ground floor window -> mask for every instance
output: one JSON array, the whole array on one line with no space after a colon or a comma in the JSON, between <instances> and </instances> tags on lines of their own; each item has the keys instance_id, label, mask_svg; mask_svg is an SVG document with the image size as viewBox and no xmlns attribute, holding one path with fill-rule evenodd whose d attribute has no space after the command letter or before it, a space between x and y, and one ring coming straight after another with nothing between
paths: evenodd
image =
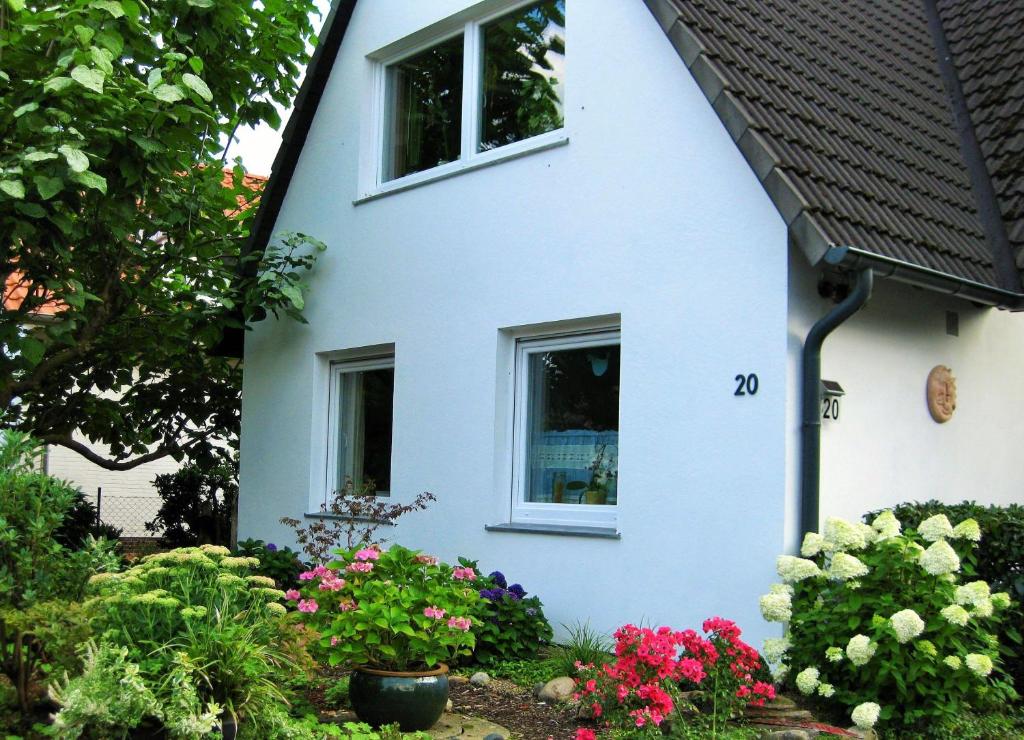
<instances>
[{"instance_id":1,"label":"ground floor window","mask_svg":"<svg viewBox=\"0 0 1024 740\"><path fill-rule=\"evenodd\" d=\"M620 338L617 329L560 336L519 339L516 343L513 484L513 520L600 526L614 525L618 493Z\"/></svg>"},{"instance_id":2,"label":"ground floor window","mask_svg":"<svg viewBox=\"0 0 1024 740\"><path fill-rule=\"evenodd\" d=\"M330 375L328 445L325 500L334 492L343 488L349 480L358 488L368 485L373 487L378 495L389 495L391 487L391 464L394 384L394 357L384 357L367 360L332 363Z\"/></svg>"}]
</instances>

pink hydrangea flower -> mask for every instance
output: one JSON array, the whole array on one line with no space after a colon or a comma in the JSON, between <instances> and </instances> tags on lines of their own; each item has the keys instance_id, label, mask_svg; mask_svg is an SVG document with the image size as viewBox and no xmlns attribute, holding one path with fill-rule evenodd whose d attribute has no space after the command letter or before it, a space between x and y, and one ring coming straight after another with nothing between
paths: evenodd
<instances>
[{"instance_id":1,"label":"pink hydrangea flower","mask_svg":"<svg viewBox=\"0 0 1024 740\"><path fill-rule=\"evenodd\" d=\"M316 577L316 574L312 571L306 571L299 574L299 581L309 581Z\"/></svg>"},{"instance_id":2,"label":"pink hydrangea flower","mask_svg":"<svg viewBox=\"0 0 1024 740\"><path fill-rule=\"evenodd\" d=\"M365 548L356 552L354 556L355 559L361 561L367 561L371 560L375 561L379 559L380 555L379 551L373 548Z\"/></svg>"},{"instance_id":3,"label":"pink hydrangea flower","mask_svg":"<svg viewBox=\"0 0 1024 740\"><path fill-rule=\"evenodd\" d=\"M336 636L332 636L330 639L330 645L333 647L337 645L340 639Z\"/></svg>"},{"instance_id":4,"label":"pink hydrangea flower","mask_svg":"<svg viewBox=\"0 0 1024 740\"><path fill-rule=\"evenodd\" d=\"M473 568L467 567L455 567L452 574L456 580L467 580L472 581L476 580L476 574Z\"/></svg>"},{"instance_id":5,"label":"pink hydrangea flower","mask_svg":"<svg viewBox=\"0 0 1024 740\"><path fill-rule=\"evenodd\" d=\"M312 572L316 577L322 577L329 574L331 571L324 565L320 564L315 567Z\"/></svg>"},{"instance_id":6,"label":"pink hydrangea flower","mask_svg":"<svg viewBox=\"0 0 1024 740\"><path fill-rule=\"evenodd\" d=\"M436 565L439 563L439 559L434 556L421 554L415 557L415 562L428 565Z\"/></svg>"},{"instance_id":7,"label":"pink hydrangea flower","mask_svg":"<svg viewBox=\"0 0 1024 740\"><path fill-rule=\"evenodd\" d=\"M438 619L442 619L445 615L445 610L435 606L430 606L425 608L423 612L424 616L431 618Z\"/></svg>"},{"instance_id":8,"label":"pink hydrangea flower","mask_svg":"<svg viewBox=\"0 0 1024 740\"><path fill-rule=\"evenodd\" d=\"M348 600L343 601L339 602L339 610L342 612L346 612L355 610L358 608L358 604L356 602Z\"/></svg>"},{"instance_id":9,"label":"pink hydrangea flower","mask_svg":"<svg viewBox=\"0 0 1024 740\"><path fill-rule=\"evenodd\" d=\"M299 601L297 609L301 612L308 613L314 613L318 610L319 606L315 599L304 599Z\"/></svg>"},{"instance_id":10,"label":"pink hydrangea flower","mask_svg":"<svg viewBox=\"0 0 1024 740\"><path fill-rule=\"evenodd\" d=\"M322 578L319 589L323 591L337 591L344 587L346 582L344 579L340 579L332 572Z\"/></svg>"},{"instance_id":11,"label":"pink hydrangea flower","mask_svg":"<svg viewBox=\"0 0 1024 740\"><path fill-rule=\"evenodd\" d=\"M367 573L372 571L374 567L373 562L354 562L346 567L346 572L356 572Z\"/></svg>"},{"instance_id":12,"label":"pink hydrangea flower","mask_svg":"<svg viewBox=\"0 0 1024 740\"><path fill-rule=\"evenodd\" d=\"M300 599L301 595L299 591L295 589L291 589L285 592L285 599L292 601L296 601Z\"/></svg>"},{"instance_id":13,"label":"pink hydrangea flower","mask_svg":"<svg viewBox=\"0 0 1024 740\"><path fill-rule=\"evenodd\" d=\"M447 623L448 627L464 631L468 631L471 627L472 623L470 619L465 617L451 617Z\"/></svg>"}]
</instances>

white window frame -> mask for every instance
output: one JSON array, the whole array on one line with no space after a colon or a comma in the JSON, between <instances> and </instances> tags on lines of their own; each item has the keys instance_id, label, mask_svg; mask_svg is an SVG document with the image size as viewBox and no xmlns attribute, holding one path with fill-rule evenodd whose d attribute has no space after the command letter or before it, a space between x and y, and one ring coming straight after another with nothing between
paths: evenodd
<instances>
[{"instance_id":1,"label":"white window frame","mask_svg":"<svg viewBox=\"0 0 1024 740\"><path fill-rule=\"evenodd\" d=\"M538 0L499 0L485 4L485 14L479 11L465 19L461 13L367 56L372 65L370 88L372 103L370 108L368 145L372 153L372 161L361 179L360 193L356 203L485 166L568 143L567 122L569 105L563 100L563 127L483 152L478 151L481 127L483 44L483 26L511 12L534 4ZM451 162L385 181L390 109L388 85L389 67L459 35L463 36L464 46L463 55L462 123L460 156Z\"/></svg>"},{"instance_id":2,"label":"white window frame","mask_svg":"<svg viewBox=\"0 0 1024 740\"><path fill-rule=\"evenodd\" d=\"M530 356L540 353L600 346L617 345L621 347L621 331L617 329L601 329L568 334L517 338L515 343L512 448L511 522L515 524L536 524L603 528L616 527L618 518L618 503L602 505L576 504L534 503L526 501L526 483L528 479L529 413L532 389L529 382Z\"/></svg>"},{"instance_id":3,"label":"white window frame","mask_svg":"<svg viewBox=\"0 0 1024 740\"><path fill-rule=\"evenodd\" d=\"M322 503L328 504L332 494L341 488L344 482L338 480L338 470L339 436L341 432L342 382L344 375L368 371L395 368L395 356L386 356L358 360L332 361L329 369L328 414L326 461L323 479ZM359 414L363 410L360 403L350 404L352 414ZM377 496L390 496L390 491L376 491ZM352 464L353 474L359 473ZM394 428L392 418L392 445Z\"/></svg>"}]
</instances>

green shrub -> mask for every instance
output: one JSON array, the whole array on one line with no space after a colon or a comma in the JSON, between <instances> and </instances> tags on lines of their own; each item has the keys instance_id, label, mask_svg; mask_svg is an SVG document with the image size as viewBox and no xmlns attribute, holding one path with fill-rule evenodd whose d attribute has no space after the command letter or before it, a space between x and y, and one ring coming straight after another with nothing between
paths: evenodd
<instances>
[{"instance_id":1,"label":"green shrub","mask_svg":"<svg viewBox=\"0 0 1024 740\"><path fill-rule=\"evenodd\" d=\"M548 644L552 637L552 630L543 613L543 605L537 596L529 596L520 584L514 583L509 585L504 575L497 570L484 577L479 577L476 584L481 598L477 605L475 626L476 644L472 657L474 661L485 664L498 660L519 660L535 658L540 648ZM460 564L478 571L477 561L459 558Z\"/></svg>"},{"instance_id":2,"label":"green shrub","mask_svg":"<svg viewBox=\"0 0 1024 740\"><path fill-rule=\"evenodd\" d=\"M262 540L254 539L239 541L232 555L244 557L254 557L260 560L260 565L254 569L257 574L272 578L279 588L286 589L294 587L298 582L298 575L307 568L299 558L298 553L288 547L280 548L272 543L266 543Z\"/></svg>"},{"instance_id":3,"label":"green shrub","mask_svg":"<svg viewBox=\"0 0 1024 740\"><path fill-rule=\"evenodd\" d=\"M1024 506L1013 504L1005 506L986 506L970 501L953 504L945 504L935 500L920 503L902 503L893 508L894 515L908 527L915 528L925 519L941 513L954 522L970 518L977 521L984 535L974 551L971 564L977 577L989 583L994 591L1005 591L1010 593L1015 602L1004 614L1002 626L998 632L1005 669L1012 677L1018 692L1024 692L1024 646L1020 640L1024 629L1024 610L1021 603L1024 599ZM874 519L877 513L865 515L865 521Z\"/></svg>"},{"instance_id":4,"label":"green shrub","mask_svg":"<svg viewBox=\"0 0 1024 740\"><path fill-rule=\"evenodd\" d=\"M72 504L65 514L61 526L53 533L56 541L71 550L77 550L85 547L90 536L116 540L120 538L123 532L121 529L101 522L97 525L97 509L85 496L82 492L76 490Z\"/></svg>"},{"instance_id":5,"label":"green shrub","mask_svg":"<svg viewBox=\"0 0 1024 740\"><path fill-rule=\"evenodd\" d=\"M228 545L231 537L231 522L238 494L237 475L237 464L219 466L205 469L195 464L187 464L174 473L158 475L153 482L163 503L153 521L145 523L149 532L162 532L161 539L165 546L175 547L209 544Z\"/></svg>"},{"instance_id":6,"label":"green shrub","mask_svg":"<svg viewBox=\"0 0 1024 740\"><path fill-rule=\"evenodd\" d=\"M855 723L865 728L879 721L903 730L953 720L969 708L989 709L1017 697L1000 664L996 631L1011 600L1005 592L992 594L987 583L972 578L973 550L981 534L976 522L967 519L954 528L945 516L939 515L904 530L891 512L883 512L869 525L828 519L824 534L808 533L799 556L780 556L777 570L784 581L761 599L762 614L770 621L788 622L789 636L765 643L764 653L802 694L813 694L850 709Z\"/></svg>"},{"instance_id":7,"label":"green shrub","mask_svg":"<svg viewBox=\"0 0 1024 740\"><path fill-rule=\"evenodd\" d=\"M0 669L15 689L21 711L28 712L33 687L48 659L46 640L50 638L55 651L61 651L56 641L62 631L51 629L59 623L48 618L60 614L62 609L39 606L49 602L65 603L80 597L88 577L97 570L118 568L120 559L113 553L114 543L87 537L81 550L71 551L55 538L79 493L71 485L41 472L42 447L24 434L4 429L0 434Z\"/></svg>"},{"instance_id":8,"label":"green shrub","mask_svg":"<svg viewBox=\"0 0 1024 740\"><path fill-rule=\"evenodd\" d=\"M227 548L210 545L151 555L123 573L96 575L90 582L96 594L84 603L103 648L126 648L127 659L138 667L140 678L152 691L162 709L164 723L172 733L176 731L167 718L203 717L223 711L244 718L243 726L258 737L274 737L287 719L287 684L302 673L295 652L302 652L284 618L283 594L269 578L248 574L259 563L253 558L231 557ZM182 701L179 714L171 709Z\"/></svg>"}]
</instances>

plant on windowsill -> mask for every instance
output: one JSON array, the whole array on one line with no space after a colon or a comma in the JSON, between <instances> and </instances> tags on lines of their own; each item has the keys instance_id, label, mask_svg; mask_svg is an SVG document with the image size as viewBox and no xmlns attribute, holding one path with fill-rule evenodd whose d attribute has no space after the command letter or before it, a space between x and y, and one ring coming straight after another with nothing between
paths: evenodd
<instances>
[{"instance_id":1,"label":"plant on windowsill","mask_svg":"<svg viewBox=\"0 0 1024 740\"><path fill-rule=\"evenodd\" d=\"M287 591L286 598L320 634L330 665L347 664L353 668L349 692L352 707L361 720L377 725L397 722L404 731L426 730L437 721L444 709L448 694L447 667L443 661L470 654L475 645L473 612L479 599L474 568L444 564L436 558L395 545L386 550L375 545L338 552L338 559L300 574L301 588Z\"/></svg>"},{"instance_id":2,"label":"plant on windowsill","mask_svg":"<svg viewBox=\"0 0 1024 740\"><path fill-rule=\"evenodd\" d=\"M592 505L603 505L607 503L607 497L609 489L617 475L617 461L614 453L609 453L606 443L598 446L589 466L591 477L588 487L584 494L585 503Z\"/></svg>"}]
</instances>

